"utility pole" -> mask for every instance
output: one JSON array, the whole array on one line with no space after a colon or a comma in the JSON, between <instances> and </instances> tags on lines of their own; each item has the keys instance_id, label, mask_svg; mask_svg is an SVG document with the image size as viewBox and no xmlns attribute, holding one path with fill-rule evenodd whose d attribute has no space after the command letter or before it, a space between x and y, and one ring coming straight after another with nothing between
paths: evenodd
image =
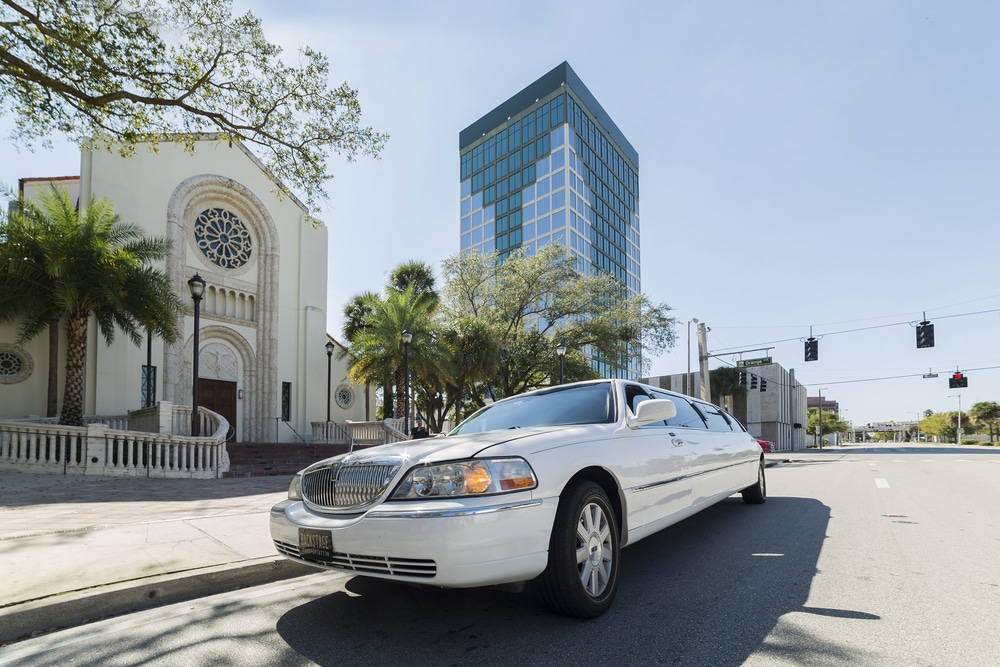
<instances>
[{"instance_id":1,"label":"utility pole","mask_svg":"<svg viewBox=\"0 0 1000 667\"><path fill-rule=\"evenodd\" d=\"M705 401L710 401L710 381L708 367L706 325L702 322L694 320L697 324L697 330L699 361L700 385L700 398Z\"/></svg>"},{"instance_id":2,"label":"utility pole","mask_svg":"<svg viewBox=\"0 0 1000 667\"><path fill-rule=\"evenodd\" d=\"M692 395L690 384L691 384L691 319L687 323L687 373L684 380L684 393L689 396ZM692 320L697 323L697 319Z\"/></svg>"}]
</instances>

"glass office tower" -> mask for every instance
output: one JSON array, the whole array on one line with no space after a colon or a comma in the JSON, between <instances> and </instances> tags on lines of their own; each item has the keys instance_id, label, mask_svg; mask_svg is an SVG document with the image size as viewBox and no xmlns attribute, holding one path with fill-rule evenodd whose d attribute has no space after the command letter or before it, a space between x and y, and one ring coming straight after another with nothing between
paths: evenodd
<instances>
[{"instance_id":1,"label":"glass office tower","mask_svg":"<svg viewBox=\"0 0 1000 667\"><path fill-rule=\"evenodd\" d=\"M530 255L551 242L565 247L582 273L608 272L618 277L631 294L641 293L638 199L638 154L566 61L460 132L461 186L461 251L498 252L501 261L516 248ZM604 377L635 377L638 370L633 362L617 363L594 359L595 368Z\"/></svg>"}]
</instances>

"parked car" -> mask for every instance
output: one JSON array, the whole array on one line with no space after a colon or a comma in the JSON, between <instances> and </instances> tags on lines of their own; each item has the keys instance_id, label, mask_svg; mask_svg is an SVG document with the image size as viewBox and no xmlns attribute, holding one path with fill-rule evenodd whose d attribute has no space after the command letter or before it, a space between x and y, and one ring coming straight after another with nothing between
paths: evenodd
<instances>
[{"instance_id":1,"label":"parked car","mask_svg":"<svg viewBox=\"0 0 1000 667\"><path fill-rule=\"evenodd\" d=\"M631 381L601 380L558 386L511 397L484 407L445 436L379 446L333 457L309 466L293 478L287 499L271 509L270 532L277 550L288 558L322 568L399 581L445 587L503 586L518 589L534 579L543 599L554 612L581 618L597 617L611 606L619 584L620 549L669 526L739 491L748 504L765 503L766 489L762 448L737 420L715 405Z\"/></svg>"},{"instance_id":2,"label":"parked car","mask_svg":"<svg viewBox=\"0 0 1000 667\"><path fill-rule=\"evenodd\" d=\"M769 453L774 451L774 447L772 442L770 441L758 439L757 441L761 448L763 452Z\"/></svg>"}]
</instances>

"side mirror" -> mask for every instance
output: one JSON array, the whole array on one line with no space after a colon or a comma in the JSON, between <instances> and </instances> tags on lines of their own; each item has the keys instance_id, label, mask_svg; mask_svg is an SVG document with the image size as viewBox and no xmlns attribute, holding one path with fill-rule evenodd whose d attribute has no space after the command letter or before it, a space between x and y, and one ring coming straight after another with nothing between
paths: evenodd
<instances>
[{"instance_id":1,"label":"side mirror","mask_svg":"<svg viewBox=\"0 0 1000 667\"><path fill-rule=\"evenodd\" d=\"M672 418L677 414L676 406L670 399L651 399L641 402L636 409L636 414L630 425L633 429L643 425Z\"/></svg>"}]
</instances>

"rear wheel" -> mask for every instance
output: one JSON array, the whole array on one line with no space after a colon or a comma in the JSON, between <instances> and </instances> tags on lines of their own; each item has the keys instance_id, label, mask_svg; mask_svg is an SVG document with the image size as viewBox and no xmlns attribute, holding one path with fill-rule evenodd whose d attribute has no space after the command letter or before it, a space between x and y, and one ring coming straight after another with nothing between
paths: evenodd
<instances>
[{"instance_id":1,"label":"rear wheel","mask_svg":"<svg viewBox=\"0 0 1000 667\"><path fill-rule=\"evenodd\" d=\"M741 492L744 502L748 504L763 504L766 500L766 491L765 468L764 461L760 460L758 468L758 478L757 483L745 489Z\"/></svg>"},{"instance_id":2,"label":"rear wheel","mask_svg":"<svg viewBox=\"0 0 1000 667\"><path fill-rule=\"evenodd\" d=\"M617 591L620 560L620 543L616 517L606 494L600 486L592 482L584 482L571 488L560 500L550 540L548 566L539 579L541 595L547 606L556 613L577 618L593 618L605 612L612 604Z\"/></svg>"}]
</instances>

